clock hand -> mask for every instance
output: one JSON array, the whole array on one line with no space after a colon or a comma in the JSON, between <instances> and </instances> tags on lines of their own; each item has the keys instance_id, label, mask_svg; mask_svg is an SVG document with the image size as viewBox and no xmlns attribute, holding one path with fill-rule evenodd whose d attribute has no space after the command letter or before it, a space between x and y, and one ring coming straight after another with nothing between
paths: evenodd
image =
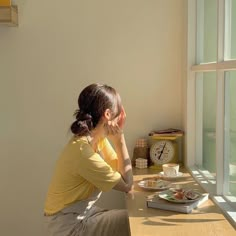
<instances>
[{"instance_id":1,"label":"clock hand","mask_svg":"<svg viewBox=\"0 0 236 236\"><path fill-rule=\"evenodd\" d=\"M161 157L165 148L166 144L166 142L163 147L159 156L158 155L158 159L159 161Z\"/></svg>"}]
</instances>

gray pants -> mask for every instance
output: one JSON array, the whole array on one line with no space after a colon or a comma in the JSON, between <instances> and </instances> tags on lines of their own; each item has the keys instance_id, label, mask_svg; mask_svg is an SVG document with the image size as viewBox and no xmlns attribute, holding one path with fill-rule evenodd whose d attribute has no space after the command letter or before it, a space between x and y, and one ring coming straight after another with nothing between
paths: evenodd
<instances>
[{"instance_id":1,"label":"gray pants","mask_svg":"<svg viewBox=\"0 0 236 236\"><path fill-rule=\"evenodd\" d=\"M105 210L93 205L85 214L82 214L75 209L80 208L80 204L75 205L75 206L71 208L65 209L56 214L52 216L45 216L46 226L50 236L131 236L130 232L129 221L128 217L127 210L123 209L115 210Z\"/></svg>"}]
</instances>

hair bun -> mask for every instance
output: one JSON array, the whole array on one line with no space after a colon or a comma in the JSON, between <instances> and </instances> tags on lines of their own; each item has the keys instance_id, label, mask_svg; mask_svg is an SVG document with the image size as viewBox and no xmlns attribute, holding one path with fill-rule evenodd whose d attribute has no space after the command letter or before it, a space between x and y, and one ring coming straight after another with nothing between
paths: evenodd
<instances>
[{"instance_id":1,"label":"hair bun","mask_svg":"<svg viewBox=\"0 0 236 236\"><path fill-rule=\"evenodd\" d=\"M90 132L91 128L93 128L92 116L91 115L80 110L76 110L74 114L76 117L76 121L71 125L71 129L72 133L76 134L80 133L80 135L84 135Z\"/></svg>"},{"instance_id":2,"label":"hair bun","mask_svg":"<svg viewBox=\"0 0 236 236\"><path fill-rule=\"evenodd\" d=\"M90 114L86 113L85 112L81 110L77 110L75 113L76 119L77 121L92 120L92 116Z\"/></svg>"}]
</instances>

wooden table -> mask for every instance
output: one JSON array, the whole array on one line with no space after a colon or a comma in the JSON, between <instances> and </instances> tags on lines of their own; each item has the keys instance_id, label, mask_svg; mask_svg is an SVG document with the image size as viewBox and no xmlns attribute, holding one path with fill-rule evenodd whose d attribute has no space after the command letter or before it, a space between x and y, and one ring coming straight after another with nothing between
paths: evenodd
<instances>
[{"instance_id":1,"label":"wooden table","mask_svg":"<svg viewBox=\"0 0 236 236\"><path fill-rule=\"evenodd\" d=\"M232 225L230 224L221 211L210 199L192 212L191 214L186 214L158 209L146 208L146 196L153 194L154 192L141 189L137 184L140 180L157 177L157 171L152 169L139 169L133 168L134 180L134 187L133 194L127 194L126 201L128 211L131 230L131 235L134 236L195 236L236 236L236 231ZM193 187L199 191L204 192L202 188L195 182L191 175L182 170L184 173L183 177L170 180L174 185L180 185L183 187Z\"/></svg>"}]
</instances>

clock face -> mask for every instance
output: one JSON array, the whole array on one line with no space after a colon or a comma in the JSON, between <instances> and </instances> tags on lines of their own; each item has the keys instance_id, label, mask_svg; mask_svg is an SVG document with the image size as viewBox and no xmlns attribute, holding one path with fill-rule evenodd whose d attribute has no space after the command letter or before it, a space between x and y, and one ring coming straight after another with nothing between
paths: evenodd
<instances>
[{"instance_id":1,"label":"clock face","mask_svg":"<svg viewBox=\"0 0 236 236\"><path fill-rule=\"evenodd\" d=\"M161 140L156 142L151 146L150 152L150 156L153 163L157 165L161 165L169 162L173 159L175 152L174 146L173 145L171 141L165 140Z\"/></svg>"}]
</instances>

